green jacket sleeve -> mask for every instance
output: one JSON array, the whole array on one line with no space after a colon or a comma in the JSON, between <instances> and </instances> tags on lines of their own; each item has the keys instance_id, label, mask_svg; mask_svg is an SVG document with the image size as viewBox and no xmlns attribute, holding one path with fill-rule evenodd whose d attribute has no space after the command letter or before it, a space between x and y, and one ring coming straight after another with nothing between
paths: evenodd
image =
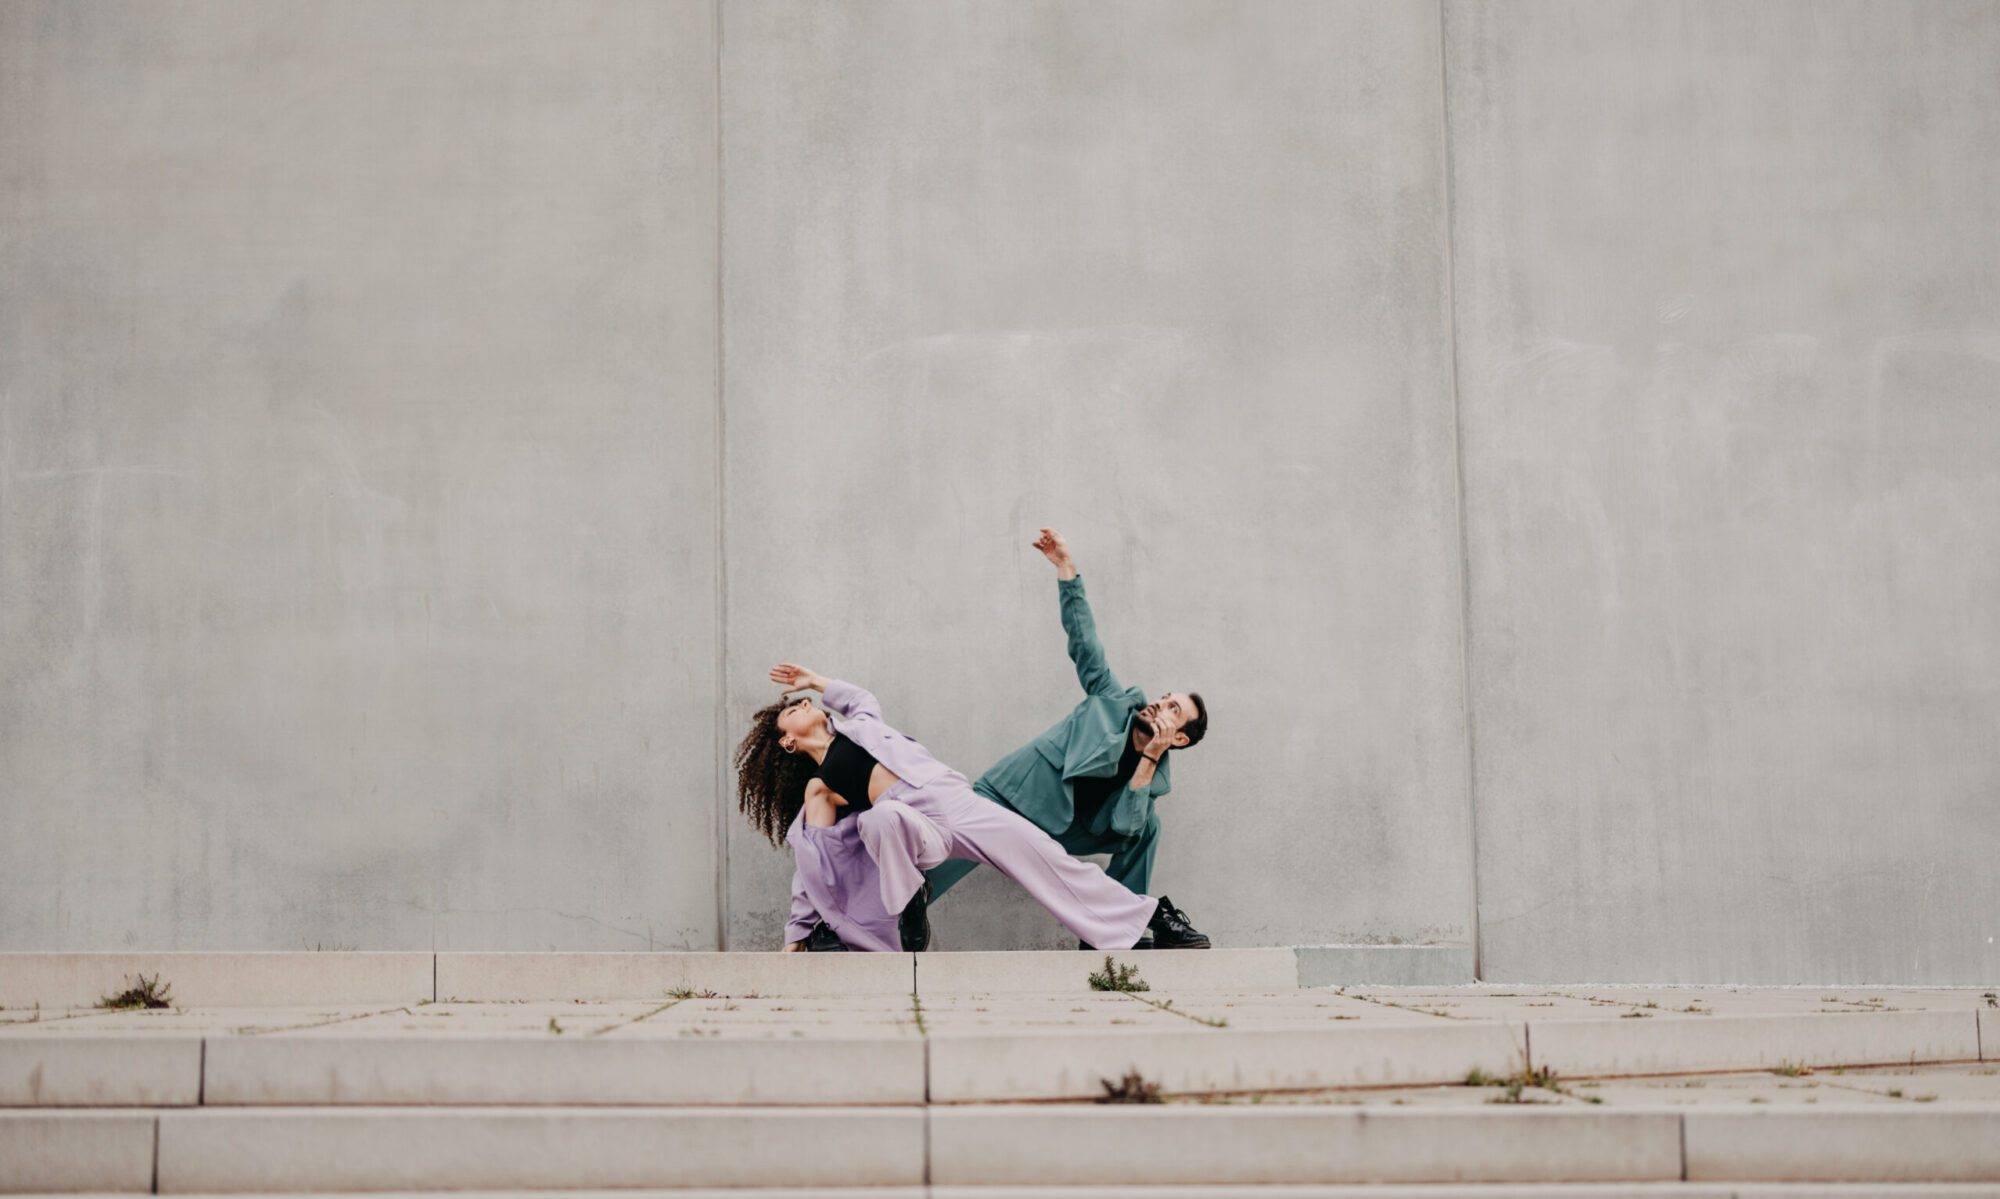
<instances>
[{"instance_id":1,"label":"green jacket sleeve","mask_svg":"<svg viewBox=\"0 0 2000 1199\"><path fill-rule=\"evenodd\" d=\"M1068 651L1077 672L1079 682L1088 695L1111 695L1125 690L1109 667L1095 629L1094 620L1084 589L1083 581L1080 577L1058 581L1061 617L1068 639Z\"/></svg>"}]
</instances>

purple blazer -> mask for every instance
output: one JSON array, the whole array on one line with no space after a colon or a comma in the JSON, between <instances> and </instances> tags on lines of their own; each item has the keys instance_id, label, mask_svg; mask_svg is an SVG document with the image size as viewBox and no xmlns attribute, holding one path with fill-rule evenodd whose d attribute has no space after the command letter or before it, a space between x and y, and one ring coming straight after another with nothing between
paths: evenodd
<instances>
[{"instance_id":1,"label":"purple blazer","mask_svg":"<svg viewBox=\"0 0 2000 1199\"><path fill-rule=\"evenodd\" d=\"M951 769L936 759L919 743L883 722L878 701L871 693L850 683L833 680L824 689L824 705L835 717L832 721L834 729L857 743L901 780L913 787L923 787L935 781Z\"/></svg>"}]
</instances>

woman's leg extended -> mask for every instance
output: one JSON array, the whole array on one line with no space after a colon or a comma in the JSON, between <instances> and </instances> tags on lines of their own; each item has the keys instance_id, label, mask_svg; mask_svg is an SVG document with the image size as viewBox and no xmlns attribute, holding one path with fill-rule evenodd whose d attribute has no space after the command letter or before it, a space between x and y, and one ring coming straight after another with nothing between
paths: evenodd
<instances>
[{"instance_id":1,"label":"woman's leg extended","mask_svg":"<svg viewBox=\"0 0 2000 1199\"><path fill-rule=\"evenodd\" d=\"M932 814L948 835L950 855L991 864L1026 889L1032 897L1089 946L1108 949L1130 948L1137 943L1157 908L1156 899L1127 890L1095 864L1071 857L1053 837L1017 812L979 797L968 786L940 782L924 789L928 804L919 804Z\"/></svg>"},{"instance_id":2,"label":"woman's leg extended","mask_svg":"<svg viewBox=\"0 0 2000 1199\"><path fill-rule=\"evenodd\" d=\"M945 862L948 845L944 834L931 819L902 802L884 798L856 817L860 838L879 871L881 898L885 910L899 913L924 885L924 871Z\"/></svg>"}]
</instances>

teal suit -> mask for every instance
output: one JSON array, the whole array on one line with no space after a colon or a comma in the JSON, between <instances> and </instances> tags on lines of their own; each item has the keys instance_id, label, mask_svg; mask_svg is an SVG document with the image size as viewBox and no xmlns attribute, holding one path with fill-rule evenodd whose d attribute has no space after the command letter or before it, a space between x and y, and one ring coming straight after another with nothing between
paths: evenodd
<instances>
[{"instance_id":1,"label":"teal suit","mask_svg":"<svg viewBox=\"0 0 2000 1199\"><path fill-rule=\"evenodd\" d=\"M1148 786L1120 788L1093 810L1076 811L1074 780L1115 775L1130 737L1133 718L1148 702L1141 688L1122 686L1107 664L1080 578L1058 581L1061 618L1068 637L1068 651L1086 696L1063 720L989 769L974 784L975 792L1017 812L1051 834L1071 855L1111 853L1108 875L1138 895L1147 893L1160 830L1153 802L1170 790L1169 755L1164 754ZM974 861L952 860L928 872L936 898L976 866Z\"/></svg>"}]
</instances>

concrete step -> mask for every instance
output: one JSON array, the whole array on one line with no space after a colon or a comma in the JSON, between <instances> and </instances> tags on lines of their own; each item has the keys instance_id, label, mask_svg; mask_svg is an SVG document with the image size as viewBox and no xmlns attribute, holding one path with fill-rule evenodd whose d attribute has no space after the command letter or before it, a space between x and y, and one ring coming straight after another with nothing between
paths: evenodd
<instances>
[{"instance_id":1,"label":"concrete step","mask_svg":"<svg viewBox=\"0 0 2000 1199\"><path fill-rule=\"evenodd\" d=\"M1097 1098L1105 1084L1134 1071L1171 1094L1272 1092L1460 1083L1473 1071L1500 1078L1533 1066L1569 1079L1976 1061L1981 1050L1978 1013L1967 1011L1808 1013L1669 1019L1575 1018L1528 1021L1444 1019L1390 1013L1377 1020L1273 1027L1211 1027L1200 1013L1235 1010L1219 1000L1183 996L1188 1020L1122 996L1060 1017L1100 1021L1066 1028L1041 1025L1052 1006L1026 997L996 1004L1005 1022L998 1031L970 1022L971 1011L940 1011L922 1035L907 1000L883 1013L862 1006L771 1004L753 1013L730 1001L675 1023L676 1007L612 1009L613 1015L579 1020L577 1005L469 1005L420 1017L407 1008L354 1020L309 1023L286 1032L212 1031L205 1035L92 1032L90 1020L0 1028L0 1106L643 1104L743 1105L949 1103ZM1146 1027L1106 1027L1102 1012L1145 1012Z\"/></svg>"},{"instance_id":2,"label":"concrete step","mask_svg":"<svg viewBox=\"0 0 2000 1199\"><path fill-rule=\"evenodd\" d=\"M2000 1103L1935 1111L1907 1109L1445 1108L1019 1106L845 1109L557 1108L216 1108L134 1115L122 1112L0 1112L0 1191L154 1191L159 1193L841 1186L1039 1187L1230 1186L1354 1183L2000 1182Z\"/></svg>"},{"instance_id":3,"label":"concrete step","mask_svg":"<svg viewBox=\"0 0 2000 1199\"><path fill-rule=\"evenodd\" d=\"M145 975L169 986L171 1003L202 1008L415 1003L428 1000L504 1001L641 999L686 990L732 995L801 996L1085 992L1105 954L1079 951L897 954L415 952L411 953L302 952L0 953L0 1009L64 1010L89 1007ZM1351 983L1437 985L1471 982L1469 948L1400 946L1323 947L1120 952L1115 960L1136 966L1154 987L1216 991L1280 990Z\"/></svg>"}]
</instances>

